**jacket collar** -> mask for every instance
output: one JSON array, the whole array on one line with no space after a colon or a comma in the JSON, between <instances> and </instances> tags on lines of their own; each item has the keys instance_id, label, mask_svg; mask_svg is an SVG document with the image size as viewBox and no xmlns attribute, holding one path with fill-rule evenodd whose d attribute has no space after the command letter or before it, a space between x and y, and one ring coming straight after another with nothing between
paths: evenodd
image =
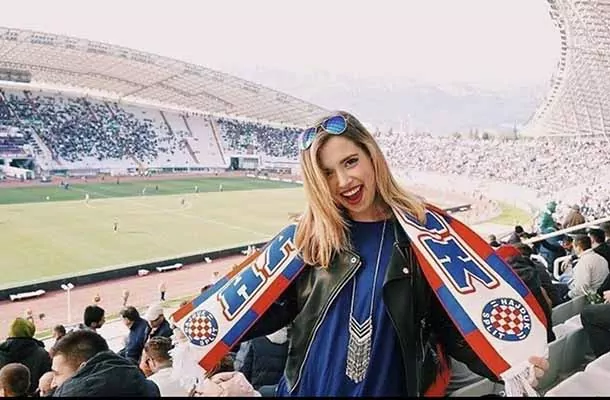
<instances>
[{"instance_id":1,"label":"jacket collar","mask_svg":"<svg viewBox=\"0 0 610 400\"><path fill-rule=\"evenodd\" d=\"M392 248L392 252L384 280L384 284L395 279L403 279L407 277L411 274L411 257L409 241L404 231L401 227L397 219L395 217L391 219L395 239ZM340 253L337 253L332 262L331 269L334 273L341 274L341 279L346 276L354 273L362 266L361 258L358 254L350 250L346 250Z\"/></svg>"}]
</instances>

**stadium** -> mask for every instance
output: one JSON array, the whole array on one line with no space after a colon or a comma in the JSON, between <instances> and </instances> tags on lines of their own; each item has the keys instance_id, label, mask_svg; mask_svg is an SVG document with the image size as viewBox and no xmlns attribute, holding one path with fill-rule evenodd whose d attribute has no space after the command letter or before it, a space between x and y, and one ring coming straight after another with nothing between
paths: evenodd
<instances>
[{"instance_id":1,"label":"stadium","mask_svg":"<svg viewBox=\"0 0 610 400\"><path fill-rule=\"evenodd\" d=\"M0 27L0 242L4 248L0 262L0 338L5 338L14 316L24 315L35 322L38 338L52 345L52 328L60 323L70 327L81 322L83 308L92 304L103 305L108 323L100 330L114 350L122 348L125 327L110 322L127 303L143 311L161 295L166 314L233 269L289 223L291 217L302 212L306 202L298 157L298 134L330 111L280 91L199 65L115 45L51 33ZM511 240L516 224L539 236L527 240L535 249L545 242L561 247L565 235L610 221L610 158L607 151L610 115L605 77L610 41L608 5L605 1L548 0L550 17L555 21L561 41L561 56L546 96L519 134L512 138L441 136L417 133L373 132L395 175L408 188L467 224L490 242ZM551 369L539 388L543 392L563 394L609 393L589 382L597 374L610 374L607 356L590 363L593 349L579 316L589 298L583 295L553 307L553 331L557 337L549 346ZM539 252L531 257L542 264L554 282L560 282L562 264L571 256L563 247L561 255ZM452 396L475 396L503 392L503 385L480 378L454 392ZM550 202L554 202L554 221L565 221L577 207L583 222L574 225L558 224L548 231L540 228Z\"/></svg>"}]
</instances>

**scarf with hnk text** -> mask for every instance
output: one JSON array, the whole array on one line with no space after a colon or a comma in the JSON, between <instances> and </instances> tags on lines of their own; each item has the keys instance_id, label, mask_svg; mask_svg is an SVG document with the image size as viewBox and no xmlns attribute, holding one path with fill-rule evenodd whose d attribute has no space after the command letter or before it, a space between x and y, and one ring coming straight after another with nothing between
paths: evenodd
<instances>
[{"instance_id":1,"label":"scarf with hnk text","mask_svg":"<svg viewBox=\"0 0 610 400\"><path fill-rule=\"evenodd\" d=\"M394 213L406 235L427 281L457 329L477 355L496 376L504 381L507 396L537 395L529 383L534 369L527 360L531 356L545 356L547 352L546 320L543 310L525 284L505 261L499 257L485 241L465 225L434 206L426 205L425 224L421 223L404 212L394 208ZM236 268L196 298L173 313L171 319L183 334L183 339L174 350L174 374L187 385L192 385L219 362L276 300L305 267L294 244L296 223L285 228L260 251L250 256Z\"/></svg>"}]
</instances>

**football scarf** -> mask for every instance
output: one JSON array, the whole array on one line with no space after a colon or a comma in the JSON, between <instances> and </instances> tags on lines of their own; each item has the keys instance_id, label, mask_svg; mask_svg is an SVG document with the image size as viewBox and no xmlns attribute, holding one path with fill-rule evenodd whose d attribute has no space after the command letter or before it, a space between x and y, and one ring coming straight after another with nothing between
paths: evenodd
<instances>
[{"instance_id":1,"label":"football scarf","mask_svg":"<svg viewBox=\"0 0 610 400\"><path fill-rule=\"evenodd\" d=\"M507 396L537 395L528 382L532 369L528 361L529 356L543 356L547 353L546 320L543 311L533 295L509 265L497 255L487 243L469 228L436 207L426 205L426 224L421 223L402 211L394 209L396 217L408 238L425 278L457 329L477 355L494 374L504 381ZM253 254L210 288L172 314L171 320L181 331L182 340L174 351L174 375L190 386L217 364L276 300L305 267L294 244L296 224L291 224L274 237L261 251Z\"/></svg>"}]
</instances>

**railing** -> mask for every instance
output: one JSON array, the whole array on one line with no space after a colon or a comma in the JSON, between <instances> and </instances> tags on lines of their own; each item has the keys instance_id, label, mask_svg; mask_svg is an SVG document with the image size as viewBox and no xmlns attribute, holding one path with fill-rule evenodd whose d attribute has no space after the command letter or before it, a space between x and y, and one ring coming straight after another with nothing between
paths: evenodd
<instances>
[{"instance_id":1,"label":"railing","mask_svg":"<svg viewBox=\"0 0 610 400\"><path fill-rule=\"evenodd\" d=\"M577 225L554 232L533 237L522 242L526 244L531 244L551 238L587 228L589 227L596 226L602 223L610 221L610 216L603 218Z\"/></svg>"}]
</instances>

